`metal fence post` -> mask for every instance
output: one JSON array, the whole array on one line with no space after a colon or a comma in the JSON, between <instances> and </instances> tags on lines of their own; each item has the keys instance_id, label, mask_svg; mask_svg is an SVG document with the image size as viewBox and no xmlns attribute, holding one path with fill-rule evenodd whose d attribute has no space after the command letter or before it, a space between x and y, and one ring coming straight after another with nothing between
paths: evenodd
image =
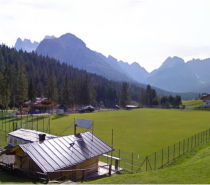
<instances>
[{"instance_id":1,"label":"metal fence post","mask_svg":"<svg viewBox=\"0 0 210 185\"><path fill-rule=\"evenodd\" d=\"M207 130L204 131L205 137L205 142L207 142Z\"/></svg>"},{"instance_id":2,"label":"metal fence post","mask_svg":"<svg viewBox=\"0 0 210 185\"><path fill-rule=\"evenodd\" d=\"M156 170L156 153L155 151L155 155L154 166L154 170Z\"/></svg>"},{"instance_id":3,"label":"metal fence post","mask_svg":"<svg viewBox=\"0 0 210 185\"><path fill-rule=\"evenodd\" d=\"M188 137L187 150L188 152L189 150L189 137Z\"/></svg>"},{"instance_id":4,"label":"metal fence post","mask_svg":"<svg viewBox=\"0 0 210 185\"><path fill-rule=\"evenodd\" d=\"M119 159L120 157L120 148L119 150ZM120 166L120 160L119 162L119 168Z\"/></svg>"},{"instance_id":5,"label":"metal fence post","mask_svg":"<svg viewBox=\"0 0 210 185\"><path fill-rule=\"evenodd\" d=\"M192 149L193 137L192 135L191 140L191 151Z\"/></svg>"},{"instance_id":6,"label":"metal fence post","mask_svg":"<svg viewBox=\"0 0 210 185\"><path fill-rule=\"evenodd\" d=\"M148 156L146 156L146 172L147 170L147 166L148 160Z\"/></svg>"},{"instance_id":7,"label":"metal fence post","mask_svg":"<svg viewBox=\"0 0 210 185\"><path fill-rule=\"evenodd\" d=\"M209 141L210 139L210 127L209 129Z\"/></svg>"},{"instance_id":8,"label":"metal fence post","mask_svg":"<svg viewBox=\"0 0 210 185\"><path fill-rule=\"evenodd\" d=\"M201 130L201 145L203 142L203 135Z\"/></svg>"},{"instance_id":9,"label":"metal fence post","mask_svg":"<svg viewBox=\"0 0 210 185\"><path fill-rule=\"evenodd\" d=\"M169 145L168 147L168 165L169 163Z\"/></svg>"},{"instance_id":10,"label":"metal fence post","mask_svg":"<svg viewBox=\"0 0 210 185\"><path fill-rule=\"evenodd\" d=\"M132 155L131 168L132 173L133 171L133 153L132 151Z\"/></svg>"},{"instance_id":11,"label":"metal fence post","mask_svg":"<svg viewBox=\"0 0 210 185\"><path fill-rule=\"evenodd\" d=\"M173 159L175 159L175 143L174 146L174 154Z\"/></svg>"},{"instance_id":12,"label":"metal fence post","mask_svg":"<svg viewBox=\"0 0 210 185\"><path fill-rule=\"evenodd\" d=\"M185 152L185 138L183 141L183 155Z\"/></svg>"},{"instance_id":13,"label":"metal fence post","mask_svg":"<svg viewBox=\"0 0 210 185\"><path fill-rule=\"evenodd\" d=\"M163 165L163 148L162 150L162 167Z\"/></svg>"},{"instance_id":14,"label":"metal fence post","mask_svg":"<svg viewBox=\"0 0 210 185\"><path fill-rule=\"evenodd\" d=\"M195 135L195 148L196 146L196 133Z\"/></svg>"},{"instance_id":15,"label":"metal fence post","mask_svg":"<svg viewBox=\"0 0 210 185\"><path fill-rule=\"evenodd\" d=\"M201 133L200 136L201 134L200 144L202 144L202 131Z\"/></svg>"},{"instance_id":16,"label":"metal fence post","mask_svg":"<svg viewBox=\"0 0 210 185\"><path fill-rule=\"evenodd\" d=\"M179 142L179 157L180 155L180 140Z\"/></svg>"}]
</instances>

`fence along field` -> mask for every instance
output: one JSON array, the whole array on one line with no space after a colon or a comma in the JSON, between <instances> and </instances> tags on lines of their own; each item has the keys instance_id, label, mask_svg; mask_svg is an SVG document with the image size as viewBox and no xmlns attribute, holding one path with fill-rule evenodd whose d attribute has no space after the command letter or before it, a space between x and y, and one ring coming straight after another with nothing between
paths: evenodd
<instances>
[{"instance_id":1,"label":"fence along field","mask_svg":"<svg viewBox=\"0 0 210 185\"><path fill-rule=\"evenodd\" d=\"M7 143L7 134L12 131L21 128L28 129L37 130L48 133L50 132L50 117L48 116L28 116L30 115L24 116L6 117L5 118L5 113L2 113L1 111L0 120L0 146L8 144Z\"/></svg>"},{"instance_id":2,"label":"fence along field","mask_svg":"<svg viewBox=\"0 0 210 185\"><path fill-rule=\"evenodd\" d=\"M119 167L122 168L127 171L134 173L142 172L147 171L151 171L159 169L168 164L169 164L187 152L191 151L195 148L209 141L210 139L210 128L204 131L203 131L185 139L184 140L162 149L148 156L142 156L136 153L117 149L112 153L114 154L108 154L122 159L120 163ZM110 159L105 159L104 157L100 157L100 160L108 163L112 163Z\"/></svg>"},{"instance_id":3,"label":"fence along field","mask_svg":"<svg viewBox=\"0 0 210 185\"><path fill-rule=\"evenodd\" d=\"M209 129L209 122L210 112L204 111L167 110L155 109L135 109L137 110L123 111L113 111L84 114L56 115L50 117L50 129L51 134L58 135L64 131L74 120L75 117L85 119L94 120L94 133L96 135L107 143L111 145L111 133L113 128L114 134L114 146L115 150L112 155L121 158L120 165L121 168L125 168L130 171L138 172L151 169L154 170L166 164L183 153L209 139L209 131L205 129ZM42 129L42 119L34 117L33 121L41 125L37 128ZM73 127L65 131L62 135L66 135L73 134ZM0 120L0 129L1 126L2 120ZM49 118L45 118L46 122ZM84 132L88 130L80 130ZM110 160L104 158L105 161ZM198 132L197 136L194 135ZM31 123L32 119L30 119Z\"/></svg>"}]
</instances>

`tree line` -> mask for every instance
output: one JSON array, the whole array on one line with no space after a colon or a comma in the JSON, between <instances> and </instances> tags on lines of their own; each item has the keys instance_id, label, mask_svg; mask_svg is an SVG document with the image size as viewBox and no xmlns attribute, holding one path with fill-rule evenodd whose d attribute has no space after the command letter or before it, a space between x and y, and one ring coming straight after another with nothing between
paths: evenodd
<instances>
[{"instance_id":1,"label":"tree line","mask_svg":"<svg viewBox=\"0 0 210 185\"><path fill-rule=\"evenodd\" d=\"M5 109L22 106L24 102L29 100L34 101L36 97L39 97L43 96L55 101L67 107L79 106L84 105L102 106L111 108L118 104L124 107L132 101L143 103L155 104L159 100L155 100L157 95L155 91L150 86L150 89L145 89L136 84L129 84L126 82L117 82L109 80L101 76L95 74L89 73L84 70L80 70L66 63L61 63L55 59L38 55L34 52L30 53L24 52L22 50L18 51L13 48L10 48L5 45L0 45L0 107ZM126 98L126 102L124 102L125 96ZM154 99L154 94L156 95Z\"/></svg>"},{"instance_id":2,"label":"tree line","mask_svg":"<svg viewBox=\"0 0 210 185\"><path fill-rule=\"evenodd\" d=\"M182 103L181 96L177 95L174 97L170 95L171 96L161 96L163 97L158 96L155 89L152 89L150 85L147 85L146 89L141 88L140 90L139 101L139 107L147 106L151 106L155 105L156 106L160 106L168 108L171 107L176 108L183 104ZM121 89L120 104L120 105L125 108L131 101L131 99L129 93L129 85L125 82L124 81Z\"/></svg>"}]
</instances>

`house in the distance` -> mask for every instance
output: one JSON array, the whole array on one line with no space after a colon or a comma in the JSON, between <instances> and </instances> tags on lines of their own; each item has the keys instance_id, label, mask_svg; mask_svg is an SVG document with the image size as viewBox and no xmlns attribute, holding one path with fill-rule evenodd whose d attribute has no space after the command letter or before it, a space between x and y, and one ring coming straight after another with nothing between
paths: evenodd
<instances>
[{"instance_id":1,"label":"house in the distance","mask_svg":"<svg viewBox=\"0 0 210 185\"><path fill-rule=\"evenodd\" d=\"M206 95L205 95L200 99L203 100L203 104L202 107L205 108L210 108L210 94Z\"/></svg>"},{"instance_id":2,"label":"house in the distance","mask_svg":"<svg viewBox=\"0 0 210 185\"><path fill-rule=\"evenodd\" d=\"M78 110L81 114L82 113L93 112L95 110L93 106L89 105L88 106L82 107Z\"/></svg>"},{"instance_id":3,"label":"house in the distance","mask_svg":"<svg viewBox=\"0 0 210 185\"><path fill-rule=\"evenodd\" d=\"M55 108L58 104L57 102L53 101L50 100L44 97L37 97L35 101L33 102L30 100L24 103L23 108L23 110L28 111L30 115L31 114L46 113L52 113L57 111L55 109L54 111L54 106Z\"/></svg>"}]
</instances>

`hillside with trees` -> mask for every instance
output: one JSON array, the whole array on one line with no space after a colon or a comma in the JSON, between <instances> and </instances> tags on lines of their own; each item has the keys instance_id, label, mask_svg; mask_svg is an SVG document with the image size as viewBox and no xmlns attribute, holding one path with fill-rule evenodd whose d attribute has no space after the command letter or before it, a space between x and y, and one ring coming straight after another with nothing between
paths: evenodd
<instances>
[{"instance_id":1,"label":"hillside with trees","mask_svg":"<svg viewBox=\"0 0 210 185\"><path fill-rule=\"evenodd\" d=\"M122 108L131 101L140 102L142 96L141 91L145 94L151 94L153 100L148 102L150 104L157 104L161 102L158 99L156 91L150 87L149 91L141 87L137 84L130 84L126 82L118 82L112 81L98 75L86 72L87 71L77 69L66 63L61 63L55 59L43 56L40 56L33 52L31 53L24 52L21 50L17 52L14 48L10 48L4 45L0 45L0 102L1 107L6 109L16 107L21 107L25 101L32 100L32 101L37 97L43 96L58 102L67 107L71 107L84 105L103 106L111 108L118 104L122 105ZM145 96L146 100L147 96ZM126 98L124 103L124 99Z\"/></svg>"}]
</instances>

